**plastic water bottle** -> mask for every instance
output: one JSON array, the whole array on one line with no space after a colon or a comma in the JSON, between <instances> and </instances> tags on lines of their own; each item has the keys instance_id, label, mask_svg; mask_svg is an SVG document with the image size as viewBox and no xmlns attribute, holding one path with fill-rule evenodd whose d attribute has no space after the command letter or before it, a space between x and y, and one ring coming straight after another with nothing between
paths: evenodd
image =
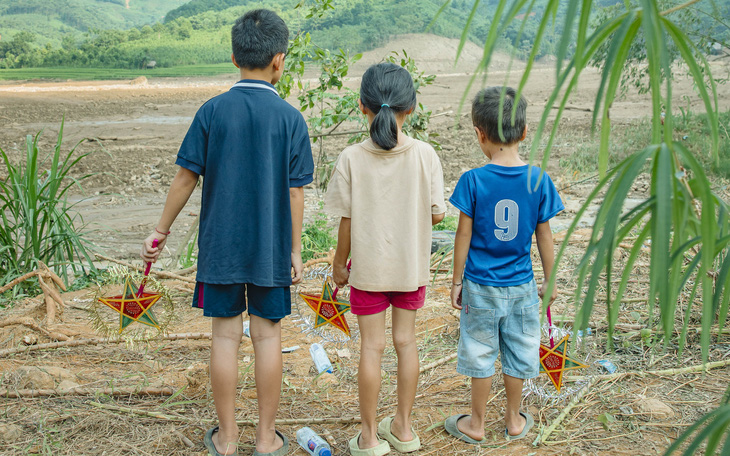
<instances>
[{"instance_id":1,"label":"plastic water bottle","mask_svg":"<svg viewBox=\"0 0 730 456\"><path fill-rule=\"evenodd\" d=\"M332 456L331 449L328 443L309 427L303 427L296 432L297 441L300 446L311 455L316 456Z\"/></svg>"},{"instance_id":2,"label":"plastic water bottle","mask_svg":"<svg viewBox=\"0 0 730 456\"><path fill-rule=\"evenodd\" d=\"M313 343L310 348L310 353L311 355L318 373L321 373L325 371L332 374L332 366L326 352L322 346L318 343Z\"/></svg>"}]
</instances>

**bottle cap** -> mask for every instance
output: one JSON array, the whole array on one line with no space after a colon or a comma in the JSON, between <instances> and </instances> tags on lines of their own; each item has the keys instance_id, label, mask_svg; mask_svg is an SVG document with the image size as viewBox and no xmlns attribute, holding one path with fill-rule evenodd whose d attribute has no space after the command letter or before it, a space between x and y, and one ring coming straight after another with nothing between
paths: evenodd
<instances>
[{"instance_id":1,"label":"bottle cap","mask_svg":"<svg viewBox=\"0 0 730 456\"><path fill-rule=\"evenodd\" d=\"M328 449L324 448L319 452L319 456L331 456L331 451Z\"/></svg>"}]
</instances>

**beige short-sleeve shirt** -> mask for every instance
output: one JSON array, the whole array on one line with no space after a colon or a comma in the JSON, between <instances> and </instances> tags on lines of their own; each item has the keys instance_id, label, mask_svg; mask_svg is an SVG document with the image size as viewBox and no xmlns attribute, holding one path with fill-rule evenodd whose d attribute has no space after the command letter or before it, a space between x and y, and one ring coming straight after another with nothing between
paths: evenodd
<instances>
[{"instance_id":1,"label":"beige short-sleeve shirt","mask_svg":"<svg viewBox=\"0 0 730 456\"><path fill-rule=\"evenodd\" d=\"M332 215L351 219L351 256L352 264L349 282L353 287L367 291L413 291L429 282L429 266L432 230L432 215L445 213L442 167L438 156L432 147L424 142L407 137L404 143L389 151L382 149L369 139L345 149L338 158L325 198L325 208Z\"/></svg>"}]
</instances>

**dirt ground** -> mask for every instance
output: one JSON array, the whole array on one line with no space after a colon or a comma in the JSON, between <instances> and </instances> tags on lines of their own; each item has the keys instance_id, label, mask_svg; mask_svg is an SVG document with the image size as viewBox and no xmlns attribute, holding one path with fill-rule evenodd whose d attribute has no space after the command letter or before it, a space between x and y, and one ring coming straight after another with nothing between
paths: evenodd
<instances>
[{"instance_id":1,"label":"dirt ground","mask_svg":"<svg viewBox=\"0 0 730 456\"><path fill-rule=\"evenodd\" d=\"M107 455L203 455L202 436L215 416L206 367L210 341L188 335L210 332L210 322L189 306L192 288L188 280L164 280L179 319L167 329L171 334L188 334L180 340L82 345L9 354L1 351L23 346L23 337L34 335L40 344L52 341L48 334L25 325L3 325L6 318L27 317L43 328L42 298L23 299L4 311L0 323L0 391L26 390L33 366L51 376L47 388L79 387L103 390L94 395L0 398L0 454ZM544 443L537 443L571 398L551 402L534 394L524 397L524 406L536 417L536 426L524 441L505 444L502 436L505 399L501 379L495 378L486 427L490 444L477 449L450 438L441 425L446 416L469 411L469 379L456 374L453 359L421 374L413 421L424 445L417 455L479 454L510 455L658 454L701 415L715 408L730 379L730 365L703 372L670 373L666 370L702 364L695 330L680 359L674 343L664 350L639 334L646 311L648 259L638 261L635 280L627 293L615 353L607 352L604 303L597 301L591 334L584 337L585 346L573 355L591 366L576 373L594 383ZM204 101L228 89L238 78L233 71L228 77L153 79L138 85L128 81L0 83L0 147L16 160L24 154L25 136L43 130L41 144L48 151L55 141L64 116L64 147L69 148L85 138L94 138L79 145L79 152L91 152L76 168L77 175L96 173L83 183L84 192L72 195L96 249L105 256L141 265L137 255L142 240L155 226L175 171L175 153L196 110ZM350 87L359 85L358 74L392 50L406 49L424 70L438 75L436 83L422 90L419 100L435 113L430 129L439 134L447 197L463 172L486 162L476 143L467 110L459 107L481 50L475 45L467 46L459 65L451 64L458 41L412 34L365 55L351 75ZM347 454L347 443L359 426L343 418L358 416L356 377L359 343L325 344L336 367L334 375L317 378L307 349L320 338L302 329L298 317L283 321L283 346L301 348L285 355L285 376L279 419L291 420L310 418L332 420L311 425L330 440L337 454ZM574 153L589 137L593 103L600 77L596 70L587 70L560 124L561 132L548 169L568 209L553 221L557 242L595 181L589 171L579 175L560 168L560 158ZM442 273L429 289L426 307L419 313L417 332L422 367L447 357L457 350L459 319L448 303L448 280ZM68 304L56 327L77 341L97 337L88 314L95 288L63 294ZM572 322L573 271L589 231L583 230L573 239L559 276L561 294L552 312ZM537 62L526 90L529 122L537 125L556 74L552 62ZM257 417L250 339L244 338L239 363L238 419L245 421ZM639 122L651 113L648 98L631 92L612 106L611 117L616 129ZM197 190L171 230L170 255L156 267L175 271L169 260L200 211ZM395 353L391 347L385 353L379 419L395 411ZM674 96L697 113L704 110L689 81L677 80ZM709 360L730 361L730 336L714 337ZM508 59L498 55L489 73L488 85L504 83ZM322 195L314 188L306 188L306 221L319 211ZM176 394L120 395L112 391L127 387L169 389ZM241 426L241 454L252 453L254 433L251 425ZM609 358L623 375L604 379L606 372L594 361ZM329 157L335 157L347 140L328 138L323 144ZM720 85L720 109L730 108L730 85ZM525 63L515 62L507 81L516 86ZM301 424L279 426L291 440ZM647 186L640 183L633 190L632 198L644 197ZM538 383L539 391L552 391L543 378ZM291 455L305 455L293 442ZM106 324L115 324L110 313ZM718 71L727 71L719 62Z\"/></svg>"}]
</instances>

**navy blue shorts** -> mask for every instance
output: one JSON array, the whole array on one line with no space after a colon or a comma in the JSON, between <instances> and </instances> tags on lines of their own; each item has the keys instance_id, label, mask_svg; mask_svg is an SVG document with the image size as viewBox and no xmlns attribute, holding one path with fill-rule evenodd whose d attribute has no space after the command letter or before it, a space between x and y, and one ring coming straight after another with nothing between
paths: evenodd
<instances>
[{"instance_id":1,"label":"navy blue shorts","mask_svg":"<svg viewBox=\"0 0 730 456\"><path fill-rule=\"evenodd\" d=\"M202 308L206 317L231 317L239 315L248 310L249 315L253 315L276 322L291 314L291 298L290 287L262 287L250 284L208 284L197 281L193 298L193 307Z\"/></svg>"}]
</instances>

